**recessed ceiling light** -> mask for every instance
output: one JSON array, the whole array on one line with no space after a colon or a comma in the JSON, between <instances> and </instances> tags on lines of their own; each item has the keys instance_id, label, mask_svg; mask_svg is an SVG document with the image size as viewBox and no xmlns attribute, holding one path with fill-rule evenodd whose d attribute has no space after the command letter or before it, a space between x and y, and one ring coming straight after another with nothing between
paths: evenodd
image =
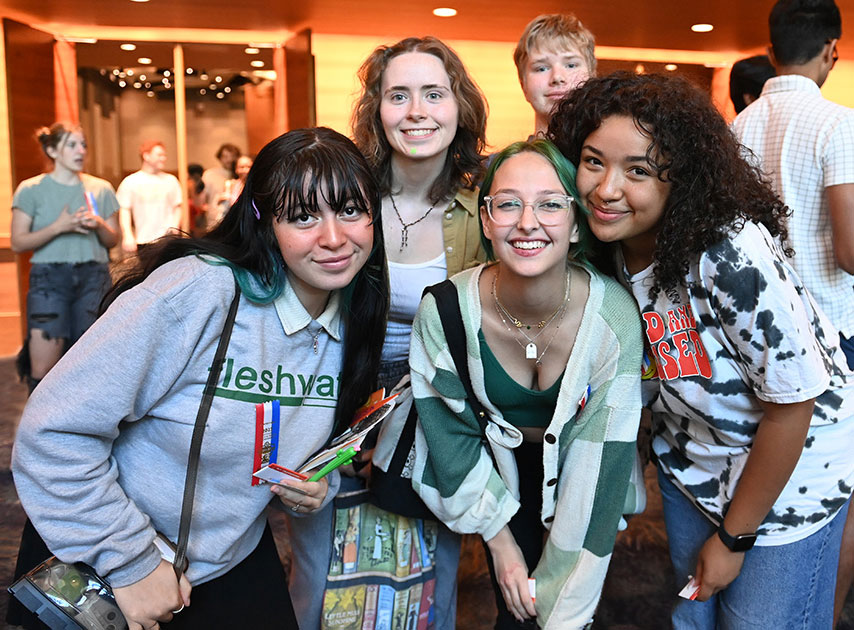
<instances>
[{"instance_id":1,"label":"recessed ceiling light","mask_svg":"<svg viewBox=\"0 0 854 630\"><path fill-rule=\"evenodd\" d=\"M151 58L145 57L141 57L137 59L138 63L145 65L151 64L152 61Z\"/></svg>"},{"instance_id":2,"label":"recessed ceiling light","mask_svg":"<svg viewBox=\"0 0 854 630\"><path fill-rule=\"evenodd\" d=\"M260 60L254 60L249 63L253 67L259 68L264 67L264 62Z\"/></svg>"},{"instance_id":3,"label":"recessed ceiling light","mask_svg":"<svg viewBox=\"0 0 854 630\"><path fill-rule=\"evenodd\" d=\"M714 27L712 24L703 23L699 23L691 26L691 30L695 32L702 33L713 31Z\"/></svg>"},{"instance_id":4,"label":"recessed ceiling light","mask_svg":"<svg viewBox=\"0 0 854 630\"><path fill-rule=\"evenodd\" d=\"M154 96L154 92L149 90L146 94L147 94L148 97L152 97Z\"/></svg>"},{"instance_id":5,"label":"recessed ceiling light","mask_svg":"<svg viewBox=\"0 0 854 630\"><path fill-rule=\"evenodd\" d=\"M636 74L644 74L646 70L644 65L640 63L636 65L634 70Z\"/></svg>"},{"instance_id":6,"label":"recessed ceiling light","mask_svg":"<svg viewBox=\"0 0 854 630\"><path fill-rule=\"evenodd\" d=\"M227 86L222 90L226 93L230 93L232 91L231 87Z\"/></svg>"},{"instance_id":7,"label":"recessed ceiling light","mask_svg":"<svg viewBox=\"0 0 854 630\"><path fill-rule=\"evenodd\" d=\"M164 77L168 77L171 76L171 71L167 69L168 70L164 70L162 74L163 74Z\"/></svg>"},{"instance_id":8,"label":"recessed ceiling light","mask_svg":"<svg viewBox=\"0 0 854 630\"><path fill-rule=\"evenodd\" d=\"M243 51L247 54L252 55L259 54L260 52L259 48L253 47L248 47Z\"/></svg>"},{"instance_id":9,"label":"recessed ceiling light","mask_svg":"<svg viewBox=\"0 0 854 630\"><path fill-rule=\"evenodd\" d=\"M205 88L201 88L199 92L201 96L206 94L206 90Z\"/></svg>"},{"instance_id":10,"label":"recessed ceiling light","mask_svg":"<svg viewBox=\"0 0 854 630\"><path fill-rule=\"evenodd\" d=\"M457 15L457 10L449 7L438 7L440 8L435 8L432 12L435 16L440 17L452 17Z\"/></svg>"},{"instance_id":11,"label":"recessed ceiling light","mask_svg":"<svg viewBox=\"0 0 854 630\"><path fill-rule=\"evenodd\" d=\"M148 0L131 0L131 2L144 3L150 1Z\"/></svg>"},{"instance_id":12,"label":"recessed ceiling light","mask_svg":"<svg viewBox=\"0 0 854 630\"><path fill-rule=\"evenodd\" d=\"M187 67L186 69L186 73L187 75L191 75L194 73L194 69L191 67Z\"/></svg>"},{"instance_id":13,"label":"recessed ceiling light","mask_svg":"<svg viewBox=\"0 0 854 630\"><path fill-rule=\"evenodd\" d=\"M141 88L142 87L142 83L138 81L136 82L134 82L133 87L137 89Z\"/></svg>"},{"instance_id":14,"label":"recessed ceiling light","mask_svg":"<svg viewBox=\"0 0 854 630\"><path fill-rule=\"evenodd\" d=\"M122 80L121 79L118 83L119 86L123 88L127 85L126 81Z\"/></svg>"},{"instance_id":15,"label":"recessed ceiling light","mask_svg":"<svg viewBox=\"0 0 854 630\"><path fill-rule=\"evenodd\" d=\"M669 63L664 66L664 69L671 72L676 70L678 66L675 64Z\"/></svg>"},{"instance_id":16,"label":"recessed ceiling light","mask_svg":"<svg viewBox=\"0 0 854 630\"><path fill-rule=\"evenodd\" d=\"M219 92L216 94L216 98L221 99L223 99L225 96L225 94L221 92Z\"/></svg>"},{"instance_id":17,"label":"recessed ceiling light","mask_svg":"<svg viewBox=\"0 0 854 630\"><path fill-rule=\"evenodd\" d=\"M127 51L133 51L136 49L136 45L132 43L125 43L120 45L120 49Z\"/></svg>"},{"instance_id":18,"label":"recessed ceiling light","mask_svg":"<svg viewBox=\"0 0 854 630\"><path fill-rule=\"evenodd\" d=\"M222 82L222 78L220 75L216 75L214 80L218 83L221 82Z\"/></svg>"}]
</instances>

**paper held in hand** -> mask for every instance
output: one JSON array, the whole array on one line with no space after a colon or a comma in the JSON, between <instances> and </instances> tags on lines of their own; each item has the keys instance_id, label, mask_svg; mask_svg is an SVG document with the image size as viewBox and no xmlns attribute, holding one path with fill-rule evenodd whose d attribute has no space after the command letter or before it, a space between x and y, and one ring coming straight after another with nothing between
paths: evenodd
<instances>
[{"instance_id":1,"label":"paper held in hand","mask_svg":"<svg viewBox=\"0 0 854 630\"><path fill-rule=\"evenodd\" d=\"M256 409L256 432L256 471L253 475L253 486L261 480L277 484L287 480L308 480L307 472L319 468L336 457L341 450L351 446L356 447L360 446L370 431L380 423L395 407L397 393L385 398L385 389L380 389L372 394L368 401L356 413L348 429L332 440L329 446L315 453L295 471L286 468L277 464L278 438L278 401L256 405L266 409Z\"/></svg>"}]
</instances>

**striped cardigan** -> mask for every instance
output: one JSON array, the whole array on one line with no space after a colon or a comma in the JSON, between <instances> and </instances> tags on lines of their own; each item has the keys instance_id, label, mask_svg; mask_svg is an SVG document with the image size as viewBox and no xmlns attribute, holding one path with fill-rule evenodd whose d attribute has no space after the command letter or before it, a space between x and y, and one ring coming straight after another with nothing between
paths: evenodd
<instances>
[{"instance_id":1,"label":"striped cardigan","mask_svg":"<svg viewBox=\"0 0 854 630\"><path fill-rule=\"evenodd\" d=\"M635 443L641 408L640 379L642 345L640 321L635 300L614 281L590 270L589 295L574 345L562 381L555 411L545 435L542 523L550 531L539 563L532 574L537 580L536 608L540 627L565 630L584 627L592 617L600 595L622 512L633 512L628 484L635 457ZM500 472L481 443L479 425L469 405L449 352L433 295L426 295L414 320L410 356L412 388L419 413L412 486L439 519L455 532L480 534L487 541L496 535L518 509L518 476L512 451L523 440L519 429L508 423L487 398L477 332L481 326L481 307L477 284L484 265L461 273L452 279L457 288L466 332L467 359L475 394L491 414L487 432ZM584 405L580 404L589 385L591 392Z\"/></svg>"}]
</instances>

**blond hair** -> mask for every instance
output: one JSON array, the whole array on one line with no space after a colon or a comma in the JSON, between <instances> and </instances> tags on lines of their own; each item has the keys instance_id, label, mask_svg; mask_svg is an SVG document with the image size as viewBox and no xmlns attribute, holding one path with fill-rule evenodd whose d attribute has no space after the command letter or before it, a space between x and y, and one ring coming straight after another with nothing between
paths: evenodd
<instances>
[{"instance_id":1,"label":"blond hair","mask_svg":"<svg viewBox=\"0 0 854 630\"><path fill-rule=\"evenodd\" d=\"M574 14L545 14L537 17L528 24L522 34L514 52L514 61L520 81L532 50L537 49L560 50L572 47L577 48L581 53L588 67L590 75L595 75L596 67L596 60L594 52L595 40L593 35Z\"/></svg>"}]
</instances>

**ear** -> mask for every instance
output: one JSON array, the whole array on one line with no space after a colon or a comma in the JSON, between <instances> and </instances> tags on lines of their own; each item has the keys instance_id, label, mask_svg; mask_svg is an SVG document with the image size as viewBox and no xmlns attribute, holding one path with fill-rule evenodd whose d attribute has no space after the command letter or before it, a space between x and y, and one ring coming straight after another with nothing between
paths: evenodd
<instances>
[{"instance_id":1,"label":"ear","mask_svg":"<svg viewBox=\"0 0 854 630\"><path fill-rule=\"evenodd\" d=\"M45 148L45 152L50 159L55 160L57 159L58 155L58 151L56 147L49 146Z\"/></svg>"},{"instance_id":2,"label":"ear","mask_svg":"<svg viewBox=\"0 0 854 630\"><path fill-rule=\"evenodd\" d=\"M580 240L580 234L577 220L576 222L575 220L572 225L569 239L570 243L578 243Z\"/></svg>"},{"instance_id":3,"label":"ear","mask_svg":"<svg viewBox=\"0 0 854 630\"><path fill-rule=\"evenodd\" d=\"M488 240L492 240L491 228L492 228L491 222L487 211L485 206L480 206L480 217L484 235Z\"/></svg>"},{"instance_id":4,"label":"ear","mask_svg":"<svg viewBox=\"0 0 854 630\"><path fill-rule=\"evenodd\" d=\"M770 44L766 49L766 52L772 65L776 68L778 67L778 64L774 54L773 48Z\"/></svg>"},{"instance_id":5,"label":"ear","mask_svg":"<svg viewBox=\"0 0 854 630\"><path fill-rule=\"evenodd\" d=\"M839 39L832 39L825 45L824 54L825 63L832 64L833 54L834 49L837 47Z\"/></svg>"}]
</instances>

